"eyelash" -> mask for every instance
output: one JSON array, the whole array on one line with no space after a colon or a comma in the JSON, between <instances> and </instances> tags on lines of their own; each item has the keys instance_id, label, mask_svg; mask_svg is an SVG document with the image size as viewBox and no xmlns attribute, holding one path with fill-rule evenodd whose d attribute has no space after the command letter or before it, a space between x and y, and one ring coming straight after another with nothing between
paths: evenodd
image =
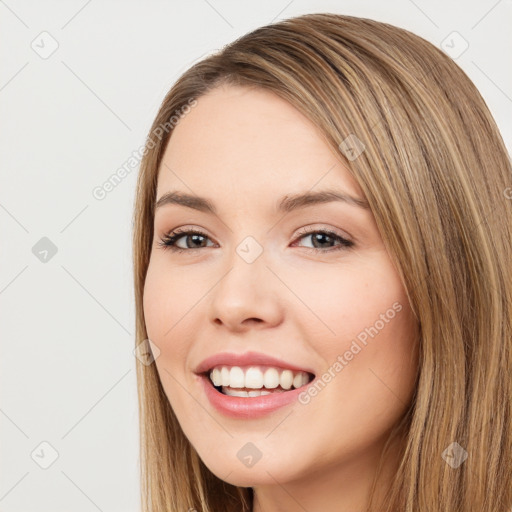
<instances>
[{"instance_id":1,"label":"eyelash","mask_svg":"<svg viewBox=\"0 0 512 512\"><path fill-rule=\"evenodd\" d=\"M186 235L199 235L208 238L206 234L200 231L195 230L177 229L165 235L158 243L159 246L165 250L170 250L174 252L185 252L195 251L200 249L204 249L204 247L191 248L186 249L180 248L175 245L176 241ZM330 248L325 250L316 248L304 248L316 254L318 253L335 252L333 251L348 249L354 246L353 242L342 237L333 231L326 229L318 229L316 230L302 230L299 234L299 239L309 235L319 233L327 235L340 242L339 247Z\"/></svg>"}]
</instances>

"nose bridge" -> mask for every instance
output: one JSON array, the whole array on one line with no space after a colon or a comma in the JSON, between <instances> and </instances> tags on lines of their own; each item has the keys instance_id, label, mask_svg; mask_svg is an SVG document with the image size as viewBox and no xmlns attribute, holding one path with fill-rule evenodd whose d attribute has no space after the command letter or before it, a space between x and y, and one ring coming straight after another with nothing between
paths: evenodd
<instances>
[{"instance_id":1,"label":"nose bridge","mask_svg":"<svg viewBox=\"0 0 512 512\"><path fill-rule=\"evenodd\" d=\"M242 298L247 295L250 299L254 299L259 298L263 301L269 290L268 287L272 285L269 282L270 273L267 267L268 262L267 255L262 245L253 236L246 236L239 244L235 246L227 262L227 271L219 284L218 291L227 292L234 298L238 296Z\"/></svg>"},{"instance_id":2,"label":"nose bridge","mask_svg":"<svg viewBox=\"0 0 512 512\"><path fill-rule=\"evenodd\" d=\"M236 246L227 260L226 269L217 285L212 291L211 314L214 321L219 321L233 328L239 327L246 319L256 319L273 324L281 314L275 277L267 267L268 263L268 253L258 241L252 236L247 236Z\"/></svg>"}]
</instances>

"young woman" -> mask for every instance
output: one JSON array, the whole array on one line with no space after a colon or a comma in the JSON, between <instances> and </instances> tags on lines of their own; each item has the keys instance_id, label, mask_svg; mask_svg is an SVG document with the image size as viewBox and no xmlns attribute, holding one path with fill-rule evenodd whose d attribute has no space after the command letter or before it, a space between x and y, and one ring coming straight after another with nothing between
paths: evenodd
<instances>
[{"instance_id":1,"label":"young woman","mask_svg":"<svg viewBox=\"0 0 512 512\"><path fill-rule=\"evenodd\" d=\"M512 167L495 122L473 83L447 55L415 34L379 21L332 14L309 14L259 28L198 63L183 74L164 99L147 140L139 177L134 216L134 266L138 344L153 352L150 360L138 364L141 441L142 505L144 512L210 511L467 512L510 512L512 505L511 367L512 363Z\"/></svg>"}]
</instances>

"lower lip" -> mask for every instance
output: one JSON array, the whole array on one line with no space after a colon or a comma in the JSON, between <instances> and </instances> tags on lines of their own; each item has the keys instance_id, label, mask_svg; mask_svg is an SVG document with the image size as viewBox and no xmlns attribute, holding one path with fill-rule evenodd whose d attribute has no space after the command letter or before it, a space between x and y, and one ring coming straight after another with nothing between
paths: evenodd
<instances>
[{"instance_id":1,"label":"lower lip","mask_svg":"<svg viewBox=\"0 0 512 512\"><path fill-rule=\"evenodd\" d=\"M298 395L305 390L305 386L288 391L272 393L268 395L263 395L256 397L235 397L226 395L216 390L208 377L204 375L198 376L202 382L206 395L213 407L224 415L236 418L251 419L261 417L289 404L298 400Z\"/></svg>"}]
</instances>

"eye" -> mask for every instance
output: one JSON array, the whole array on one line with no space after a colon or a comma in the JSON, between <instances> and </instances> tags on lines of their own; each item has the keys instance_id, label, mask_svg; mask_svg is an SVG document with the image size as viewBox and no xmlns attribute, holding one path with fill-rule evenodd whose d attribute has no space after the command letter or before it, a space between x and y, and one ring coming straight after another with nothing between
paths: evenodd
<instances>
[{"instance_id":1,"label":"eye","mask_svg":"<svg viewBox=\"0 0 512 512\"><path fill-rule=\"evenodd\" d=\"M200 249L206 247L203 242L208 241L208 236L203 232L196 230L188 230L179 228L164 235L157 244L165 250L169 249L174 252L190 251ZM354 243L331 230L307 229L301 231L299 239L305 239L310 237L314 246L306 249L316 253L322 253L346 249L352 247ZM177 243L182 237L185 241L185 247L178 246ZM338 242L338 246L333 247L329 244ZM327 247L323 246L327 243Z\"/></svg>"},{"instance_id":2,"label":"eye","mask_svg":"<svg viewBox=\"0 0 512 512\"><path fill-rule=\"evenodd\" d=\"M164 235L157 244L165 250L169 249L176 252L180 252L190 250L200 249L201 246L194 247L194 244L202 242L201 238L206 239L208 238L206 234L200 231L195 230L177 229L165 235ZM177 246L176 243L180 238L185 238L186 242L185 243L186 248ZM190 236L191 246L187 243Z\"/></svg>"},{"instance_id":3,"label":"eye","mask_svg":"<svg viewBox=\"0 0 512 512\"><path fill-rule=\"evenodd\" d=\"M312 241L313 247L307 249L315 253L322 252L329 252L346 249L354 246L354 242L347 239L332 230L324 229L310 229L303 229L299 234L301 235L298 239L305 239L310 237ZM329 246L325 248L324 244L328 244L338 242L339 246L335 247Z\"/></svg>"}]
</instances>

